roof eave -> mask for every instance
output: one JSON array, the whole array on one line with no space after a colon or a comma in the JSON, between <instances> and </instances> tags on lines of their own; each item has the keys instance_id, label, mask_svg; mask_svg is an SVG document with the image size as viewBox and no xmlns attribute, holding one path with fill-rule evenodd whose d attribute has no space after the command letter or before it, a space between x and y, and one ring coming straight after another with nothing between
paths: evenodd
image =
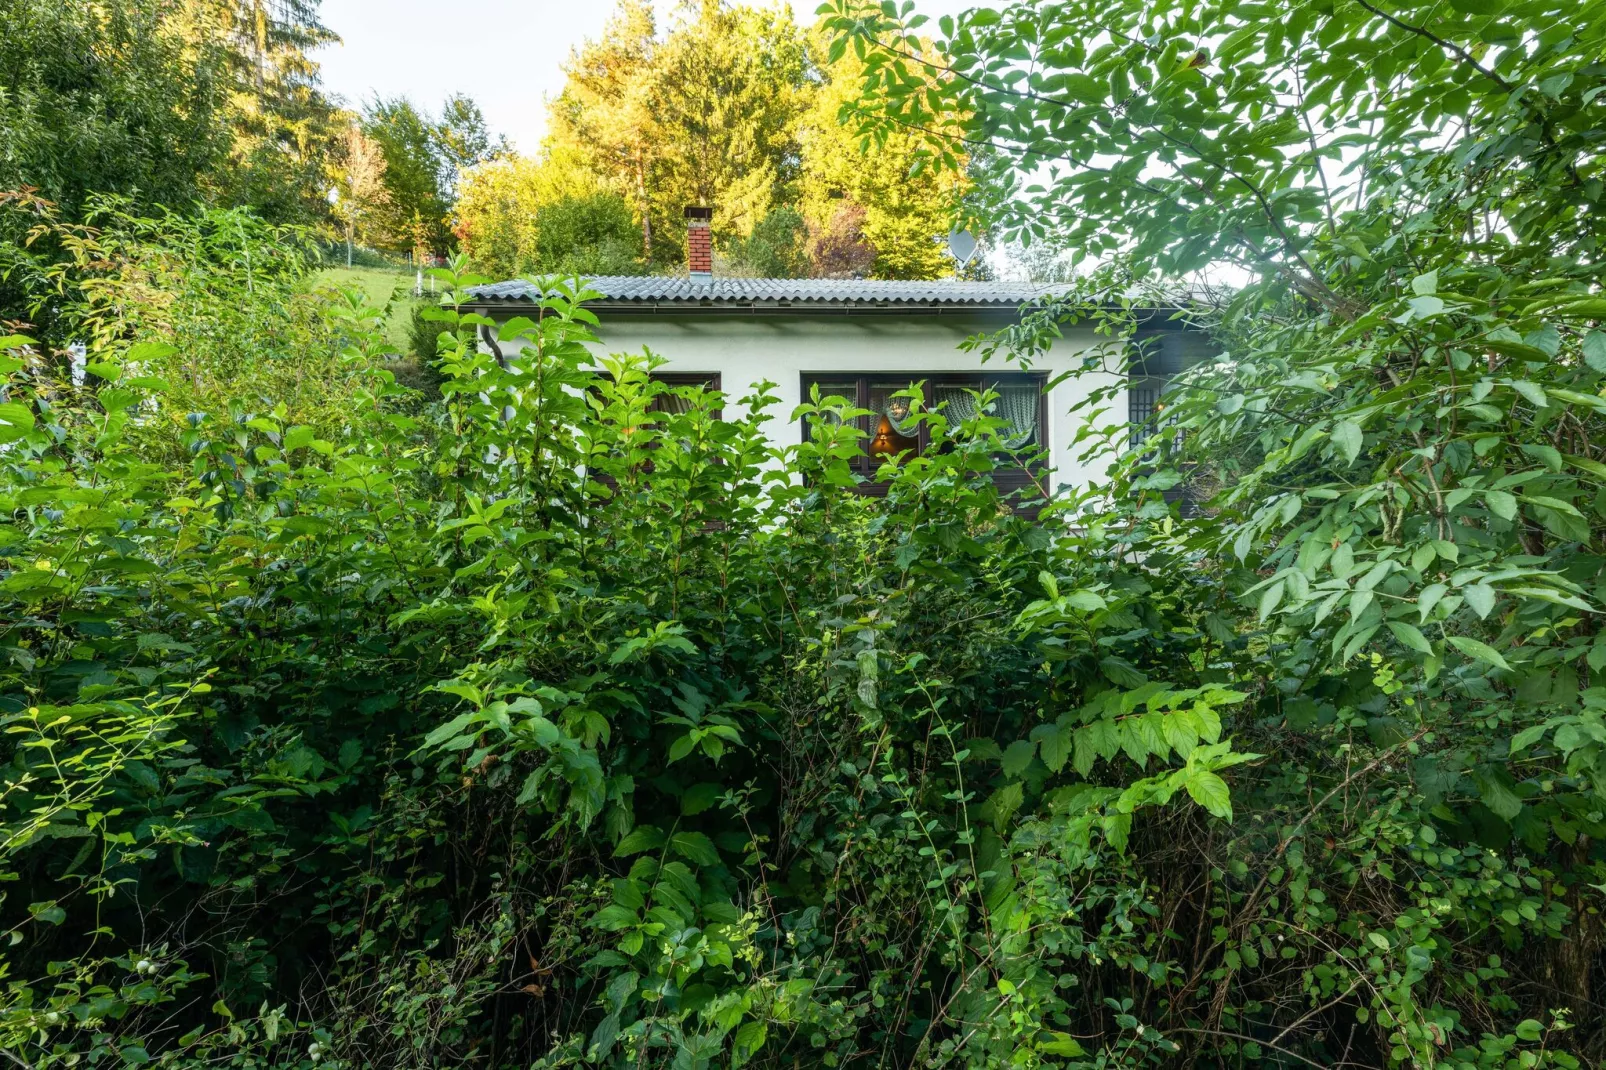
<instances>
[{"instance_id":1,"label":"roof eave","mask_svg":"<svg viewBox=\"0 0 1606 1070\"><path fill-rule=\"evenodd\" d=\"M584 302L583 306L592 311L616 314L725 315L818 315L822 316L908 314L961 316L1018 317L1026 301L864 301L696 299L642 300L603 298ZM540 304L528 298L511 297L471 301L459 307L466 311L490 317L539 314ZM1185 304L1134 307L1132 311L1145 318L1171 315L1185 310Z\"/></svg>"}]
</instances>

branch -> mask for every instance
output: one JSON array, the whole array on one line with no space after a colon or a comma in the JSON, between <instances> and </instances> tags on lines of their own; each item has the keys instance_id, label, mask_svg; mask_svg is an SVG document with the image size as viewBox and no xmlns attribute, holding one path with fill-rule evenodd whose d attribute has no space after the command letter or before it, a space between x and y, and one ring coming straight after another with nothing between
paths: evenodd
<instances>
[{"instance_id":1,"label":"branch","mask_svg":"<svg viewBox=\"0 0 1606 1070\"><path fill-rule=\"evenodd\" d=\"M1517 88L1495 72L1483 66L1471 54L1461 47L1441 38L1424 28L1409 24L1389 13L1374 6L1366 0L1354 0L1357 4L1393 25L1408 32L1416 34L1425 38L1456 56L1460 60L1500 87L1505 93L1513 93Z\"/></svg>"}]
</instances>

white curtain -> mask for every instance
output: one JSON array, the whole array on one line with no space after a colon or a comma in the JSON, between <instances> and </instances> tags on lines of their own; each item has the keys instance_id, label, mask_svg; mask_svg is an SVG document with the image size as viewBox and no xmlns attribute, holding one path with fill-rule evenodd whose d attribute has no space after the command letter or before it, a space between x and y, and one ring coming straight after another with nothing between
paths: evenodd
<instances>
[{"instance_id":1,"label":"white curtain","mask_svg":"<svg viewBox=\"0 0 1606 1070\"><path fill-rule=\"evenodd\" d=\"M963 386L945 385L935 385L934 390L934 405L946 405L945 414L951 431L963 422L972 418L976 413L976 403L973 391Z\"/></svg>"},{"instance_id":2,"label":"white curtain","mask_svg":"<svg viewBox=\"0 0 1606 1070\"><path fill-rule=\"evenodd\" d=\"M916 437L918 426L913 403L909 398L897 398L889 396L882 400L881 415L886 418L890 427L898 434L905 437ZM901 420L895 415L894 408L902 410L904 414Z\"/></svg>"},{"instance_id":3,"label":"white curtain","mask_svg":"<svg viewBox=\"0 0 1606 1070\"><path fill-rule=\"evenodd\" d=\"M989 409L990 414L1004 421L1007 425L1001 432L1001 437L1008 448L1017 449L1037 440L1040 391L1036 385L995 387L996 399ZM976 415L976 391L957 385L939 385L934 388L934 400L936 404L946 404L946 414L951 429Z\"/></svg>"},{"instance_id":4,"label":"white curtain","mask_svg":"<svg viewBox=\"0 0 1606 1070\"><path fill-rule=\"evenodd\" d=\"M994 409L995 414L1005 421L1008 426L1000 435L1009 449L1018 449L1034 441L1037 437L1040 391L1035 385L1020 386L1002 386L997 389L998 397Z\"/></svg>"}]
</instances>

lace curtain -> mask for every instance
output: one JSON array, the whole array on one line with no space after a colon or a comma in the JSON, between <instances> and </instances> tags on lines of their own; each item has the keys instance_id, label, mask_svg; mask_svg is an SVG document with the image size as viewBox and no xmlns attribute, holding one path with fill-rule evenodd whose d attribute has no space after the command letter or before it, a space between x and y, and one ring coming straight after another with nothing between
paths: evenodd
<instances>
[{"instance_id":1,"label":"lace curtain","mask_svg":"<svg viewBox=\"0 0 1606 1070\"><path fill-rule=\"evenodd\" d=\"M902 436L911 438L917 435L918 425L911 399L888 396L882 400L880 407L881 415L885 417L893 431Z\"/></svg>"},{"instance_id":2,"label":"lace curtain","mask_svg":"<svg viewBox=\"0 0 1606 1070\"><path fill-rule=\"evenodd\" d=\"M1040 390L1034 385L1020 386L1004 386L996 388L997 397L990 409L990 414L1003 420L1006 424L1000 435L1008 449L1018 449L1037 440ZM977 411L975 391L967 387L955 385L937 385L934 390L934 403L947 405L946 414L951 427L973 418Z\"/></svg>"},{"instance_id":3,"label":"lace curtain","mask_svg":"<svg viewBox=\"0 0 1606 1070\"><path fill-rule=\"evenodd\" d=\"M656 411L669 415L681 415L690 411L693 403L685 397L667 391L656 396L653 401L652 408Z\"/></svg>"},{"instance_id":4,"label":"lace curtain","mask_svg":"<svg viewBox=\"0 0 1606 1070\"><path fill-rule=\"evenodd\" d=\"M936 385L934 389L934 403L938 405L946 405L945 414L951 428L973 418L976 413L976 399L972 390L964 386L946 385Z\"/></svg>"},{"instance_id":5,"label":"lace curtain","mask_svg":"<svg viewBox=\"0 0 1606 1070\"><path fill-rule=\"evenodd\" d=\"M1037 440L1040 390L1035 386L1004 386L997 389L998 397L993 412L1007 423L1008 428L1002 435L1006 445L1012 449L1019 449Z\"/></svg>"}]
</instances>

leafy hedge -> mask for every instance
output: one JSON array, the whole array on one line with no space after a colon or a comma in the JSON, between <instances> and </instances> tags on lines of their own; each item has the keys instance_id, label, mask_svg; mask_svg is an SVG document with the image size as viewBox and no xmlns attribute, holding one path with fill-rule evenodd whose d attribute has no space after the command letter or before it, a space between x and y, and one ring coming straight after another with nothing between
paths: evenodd
<instances>
[{"instance_id":1,"label":"leafy hedge","mask_svg":"<svg viewBox=\"0 0 1606 1070\"><path fill-rule=\"evenodd\" d=\"M379 361L379 312L350 299L324 311L361 386L337 439L268 409L179 420L161 407L161 342L103 355L93 396L56 392L23 338L6 341L4 613L9 971L5 1045L30 1063L286 1066L877 1064L1135 1065L1207 1041L1223 1058L1502 1063L1509 1052L1564 1066L1567 940L1591 911L1594 784L1578 765L1598 691L1577 690L1580 715L1551 721L1558 692L1513 704L1509 671L1464 576L1438 599L1437 622L1474 655L1411 660L1412 631L1341 658L1319 622L1268 632L1256 619L1318 612L1324 588L1394 590L1442 556L1436 527L1394 568L1332 561L1358 552L1323 518L1287 564L1239 565L1240 511L1183 517L1163 497L1176 478L1131 459L1110 489L1062 498L1031 521L1007 509L987 475L1002 450L998 420L925 414L938 448L895 469L884 501L852 492L856 429L827 419L817 439L776 453L762 432L771 399L759 386L738 419L726 399L683 386L684 413L653 406L652 357L616 358L589 372L590 315L559 287L540 318L503 325L503 361L471 344L481 319L444 310L443 404L419 409ZM1576 628L1578 597L1557 573L1491 579L1526 614L1555 610L1548 628ZM140 443L166 432L182 439L189 465L150 464ZM1290 519L1274 496L1247 516ZM1206 418L1201 441L1233 425Z\"/></svg>"},{"instance_id":2,"label":"leafy hedge","mask_svg":"<svg viewBox=\"0 0 1606 1070\"><path fill-rule=\"evenodd\" d=\"M125 223L133 256L84 256L40 283L93 330L86 386L73 386L57 353L16 336L0 343L0 714L6 733L0 873L6 934L0 1052L25 1065L812 1067L1444 1066L1482 1068L1599 1065L1605 832L1606 420L1599 6L1453 4L1454 17L1333 3L1286 13L1256 5L1079 0L988 9L944 26L940 69L896 9L841 6L834 29L865 57L864 118L947 137L1089 165L1063 183L999 170L991 212L1025 231L1058 222L1113 260L978 349L1026 360L1070 323L1101 331L1116 362L1133 357L1132 286L1236 259L1246 284L1188 308L1219 356L1179 377L1144 455L1081 420L1074 445L1113 461L1106 485L1062 492L1030 520L998 498L999 420L923 412L935 449L885 470L885 499L854 493L858 432L828 400L780 414L762 383L743 400L650 381L651 355L593 362L584 292L554 281L539 318L497 326L458 311L466 279L443 272L438 402L397 387L377 332L382 314L353 296L282 313L251 265L292 236L174 220ZM764 421L813 416L814 439L776 450ZM107 280L140 280L148 249L167 281L106 302ZM55 231L64 248L91 250L99 235Z\"/></svg>"}]
</instances>

